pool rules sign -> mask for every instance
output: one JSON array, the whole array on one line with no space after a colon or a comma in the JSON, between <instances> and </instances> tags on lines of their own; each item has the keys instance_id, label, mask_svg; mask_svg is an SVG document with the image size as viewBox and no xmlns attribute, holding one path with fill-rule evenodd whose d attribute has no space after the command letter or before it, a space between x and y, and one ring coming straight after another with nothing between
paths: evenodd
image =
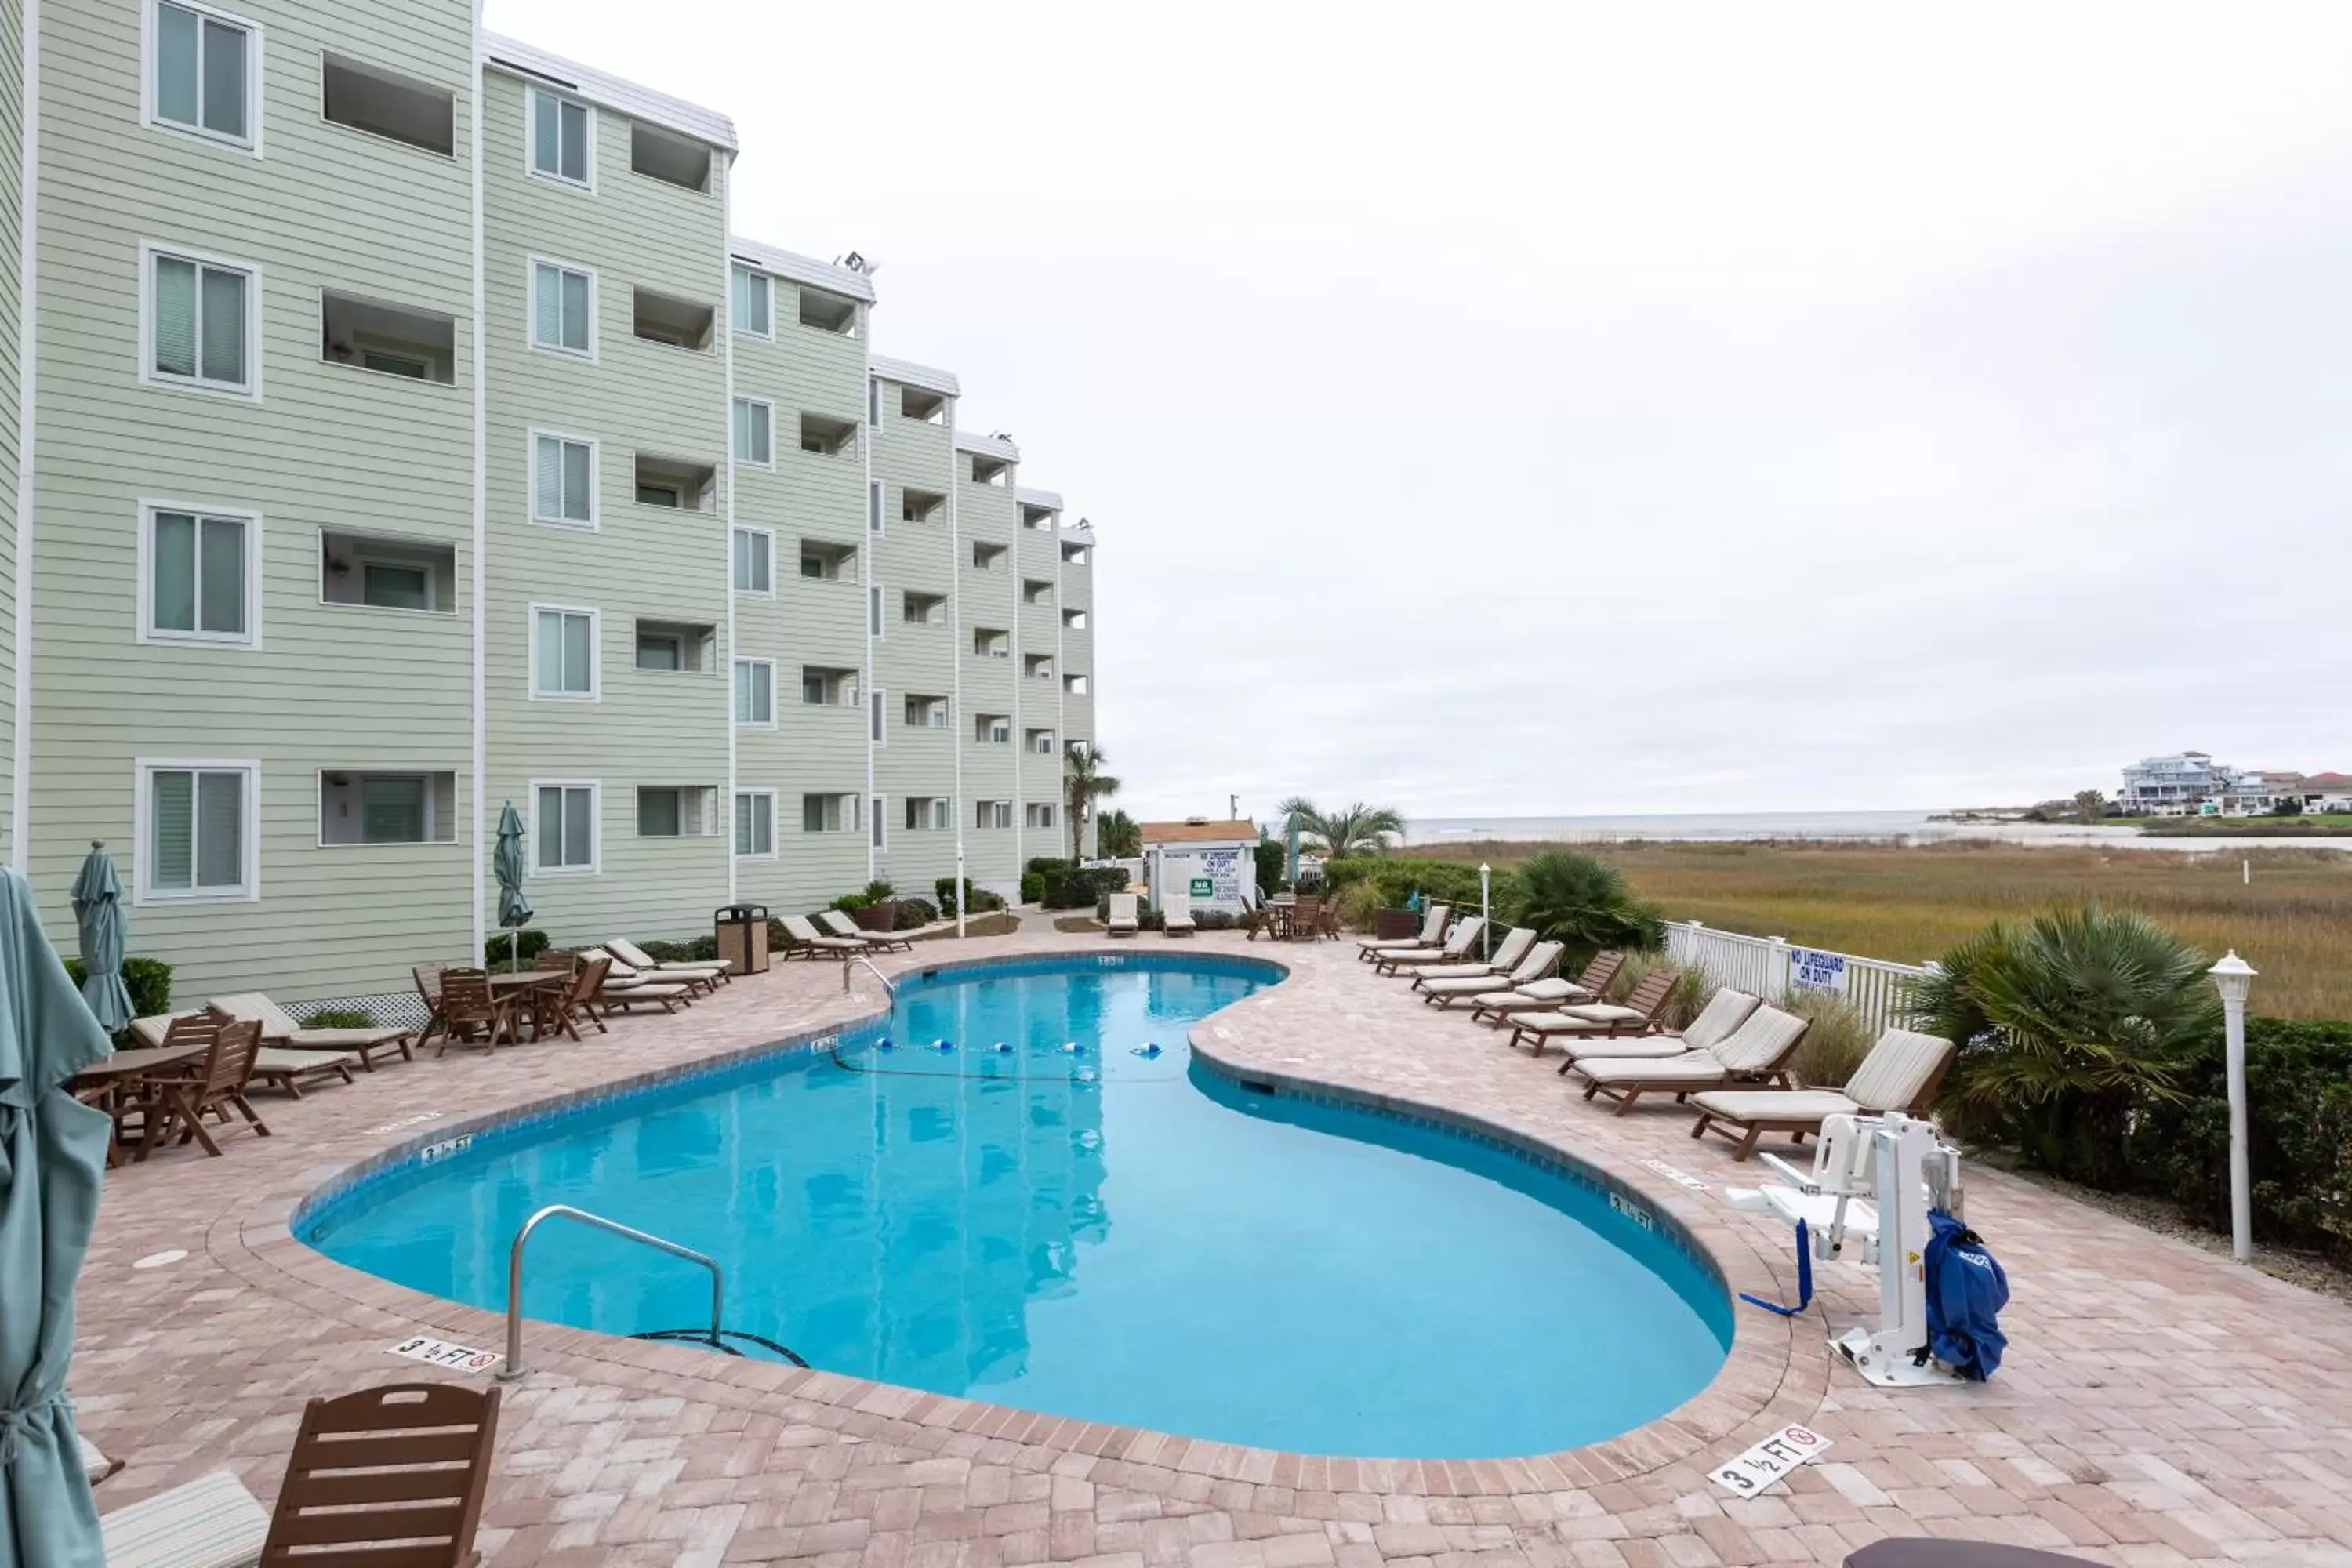
<instances>
[{"instance_id":1,"label":"pool rules sign","mask_svg":"<svg viewBox=\"0 0 2352 1568\"><path fill-rule=\"evenodd\" d=\"M1737 1496L1753 1496L1774 1484L1797 1467L1812 1459L1831 1446L1830 1440L1806 1426L1791 1424L1735 1458L1714 1468L1710 1473L1716 1483Z\"/></svg>"}]
</instances>

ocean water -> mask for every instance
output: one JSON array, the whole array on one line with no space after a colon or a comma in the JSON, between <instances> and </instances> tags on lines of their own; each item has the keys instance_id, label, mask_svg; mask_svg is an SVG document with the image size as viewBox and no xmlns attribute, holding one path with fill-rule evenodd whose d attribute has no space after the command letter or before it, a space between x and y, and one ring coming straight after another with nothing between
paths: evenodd
<instances>
[{"instance_id":1,"label":"ocean water","mask_svg":"<svg viewBox=\"0 0 2352 1568\"><path fill-rule=\"evenodd\" d=\"M1726 814L1675 814L1439 818L1410 821L1407 844L1422 847L1478 840L1610 843L1635 840L1699 842L1786 840L1926 843L1964 839L1990 840L2024 845L2122 847L2204 854L2242 847L2305 847L2352 849L2352 837L2237 837L2222 839L2152 837L2142 836L2136 827L2025 823L1937 821L1921 810Z\"/></svg>"},{"instance_id":2,"label":"ocean water","mask_svg":"<svg viewBox=\"0 0 2352 1568\"><path fill-rule=\"evenodd\" d=\"M1250 1089L1189 1062L1187 1025L1249 993L1271 969L1024 965L1022 973L904 985L884 1048L878 1028L703 1092L660 1091L405 1169L332 1200L297 1226L303 1239L345 1263L433 1294L503 1310L509 1244L527 1215L566 1202L714 1255L725 1268L728 1329L786 1346L819 1368L1030 1409L1192 1436L1335 1455L1465 1458L1545 1452L1606 1438L1665 1414L1709 1383L1727 1352L1732 1311L1720 1284L1696 1258L1587 1185L1433 1129ZM709 1278L694 1266L559 1221L534 1234L525 1286L529 1316L617 1333L708 1327Z\"/></svg>"}]
</instances>

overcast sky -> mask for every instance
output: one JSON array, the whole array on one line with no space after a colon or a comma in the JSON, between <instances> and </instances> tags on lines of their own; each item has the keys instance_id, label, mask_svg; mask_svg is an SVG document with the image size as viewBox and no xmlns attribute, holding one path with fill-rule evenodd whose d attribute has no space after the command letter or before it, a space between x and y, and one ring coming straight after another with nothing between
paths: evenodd
<instances>
[{"instance_id":1,"label":"overcast sky","mask_svg":"<svg viewBox=\"0 0 2352 1568\"><path fill-rule=\"evenodd\" d=\"M1097 524L1100 739L1137 816L1271 808L1286 793L1391 803L1412 816L1979 805L2108 787L2125 760L2193 746L2244 765L2352 769L2346 559L2352 553L2352 6L1979 5L1935 15L1889 6L1063 3L755 5L732 0L488 0L488 25L733 115L737 231L803 252L878 258L877 351L958 371L966 427L1015 435L1024 483L1056 489Z\"/></svg>"}]
</instances>

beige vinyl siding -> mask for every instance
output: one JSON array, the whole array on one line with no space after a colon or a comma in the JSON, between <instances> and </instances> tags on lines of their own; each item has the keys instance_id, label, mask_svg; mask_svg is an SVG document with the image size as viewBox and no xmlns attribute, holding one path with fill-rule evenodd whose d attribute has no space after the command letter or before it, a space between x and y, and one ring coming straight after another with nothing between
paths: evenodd
<instances>
[{"instance_id":1,"label":"beige vinyl siding","mask_svg":"<svg viewBox=\"0 0 2352 1568\"><path fill-rule=\"evenodd\" d=\"M22 98L23 6L13 0L0 8L0 851L5 851L13 799L14 774L16 589L15 551L19 479L19 382L22 367L18 332L23 223L21 167L26 107Z\"/></svg>"},{"instance_id":2,"label":"beige vinyl siding","mask_svg":"<svg viewBox=\"0 0 2352 1568\"><path fill-rule=\"evenodd\" d=\"M867 882L866 829L813 835L803 831L803 794L866 795L868 689L865 680L867 561L864 401L866 342L800 323L799 286L786 278L771 279L772 341L736 337L736 395L769 400L775 409L774 468L738 467L737 524L774 531L774 597L737 596L737 634L743 657L775 660L777 723L772 730L743 730L737 737L738 786L776 792L776 857L738 861L738 895L783 913L814 910ZM802 670L808 666L858 671L859 704L854 708L809 706L803 701ZM819 455L800 450L800 417L806 412L856 424L859 433L837 452ZM800 575L804 541L856 552L836 580L811 580Z\"/></svg>"},{"instance_id":3,"label":"beige vinyl siding","mask_svg":"<svg viewBox=\"0 0 2352 1568\"><path fill-rule=\"evenodd\" d=\"M953 473L950 427L904 416L895 384L884 383L882 431L876 446L875 474L885 482L887 532L876 550L876 566L886 586L887 637L877 649L877 679L888 693L888 744L877 754L877 788L887 796L891 821L882 870L900 889L930 898L938 879L954 875L957 825L970 829L968 801L956 797L955 749L971 723L968 705L954 706L958 635L952 596L958 584L954 546L944 502L922 523L901 521L904 491L909 487L942 497L950 491ZM950 699L950 726L943 731L909 727L904 721L904 697L922 693ZM948 827L908 830L905 825L905 801L910 797L948 797L952 803ZM908 590L946 597L938 626L914 626L903 622L903 595Z\"/></svg>"},{"instance_id":4,"label":"beige vinyl siding","mask_svg":"<svg viewBox=\"0 0 2352 1568\"><path fill-rule=\"evenodd\" d=\"M1016 706L1019 655L1001 659L976 656L971 652L973 629L982 626L1013 629L1019 578L1012 552L995 572L980 572L970 564L970 546L977 541L1011 548L1016 544L1017 511L1011 488L981 484L971 479L971 454L958 453L959 522L965 548L958 567L963 588L963 642L958 652L964 664L965 718L960 729L966 750L965 776L967 800L1013 800L1013 828L980 830L971 826L972 806L965 806L968 874L976 881L1000 885L1017 882L1024 858L1052 850L1024 851L1018 759L1026 705ZM972 739L973 716L984 712L1012 714L1014 732L1011 747L982 745Z\"/></svg>"},{"instance_id":5,"label":"beige vinyl siding","mask_svg":"<svg viewBox=\"0 0 2352 1568\"><path fill-rule=\"evenodd\" d=\"M471 13L462 4L406 4L396 13L258 2L234 7L263 28L264 159L141 124L142 6L115 0L48 0L44 10L37 602L32 877L54 931L68 933L65 892L90 837L107 838L134 880L133 764L137 757L251 758L261 764L258 900L133 909L131 950L174 963L177 998L194 1001L226 985L264 987L292 999L398 989L413 960L462 954L469 940L467 833L453 844L326 849L318 845L320 769L397 768L459 773L458 799L468 792L471 426L469 180L466 163L321 121L318 107L321 49L378 63L457 91L458 145L468 136ZM142 644L137 639L137 542L142 498L205 503L261 515L261 647L250 650ZM140 384L140 243L188 247L259 268L261 399L246 402ZM433 616L320 604L318 534L324 529L408 536L456 546L457 615ZM321 363L319 292L330 288L456 318L456 384L419 383Z\"/></svg>"},{"instance_id":6,"label":"beige vinyl siding","mask_svg":"<svg viewBox=\"0 0 2352 1568\"><path fill-rule=\"evenodd\" d=\"M561 186L526 173L526 95L522 79L494 68L485 74L485 295L489 360L487 663L490 811L510 800L534 821L533 780L594 780L600 784L597 872L534 875L529 889L541 927L563 944L614 937L678 937L704 931L727 893L727 740L731 713L731 650L728 647L730 415L725 386L723 158L717 160L709 193L690 192L630 171L630 120L613 110L594 110L594 190ZM598 616L599 699L592 702L532 700L529 622L533 604L594 609ZM539 429L596 442L595 530L549 527L530 521L530 436ZM593 272L594 360L532 348L529 271L534 256ZM692 352L633 336L635 291L639 288L714 308L711 347ZM637 789L670 785L711 788L720 806L709 834L679 837L638 837ZM640 452L707 465L716 475L710 510L676 510L636 503L635 462ZM638 620L714 627L705 672L638 670L635 662Z\"/></svg>"}]
</instances>

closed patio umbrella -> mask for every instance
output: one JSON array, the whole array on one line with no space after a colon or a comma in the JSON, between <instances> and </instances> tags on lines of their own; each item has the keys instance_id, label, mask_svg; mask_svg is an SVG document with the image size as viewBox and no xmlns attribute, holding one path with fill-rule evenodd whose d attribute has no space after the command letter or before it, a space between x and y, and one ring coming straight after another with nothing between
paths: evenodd
<instances>
[{"instance_id":1,"label":"closed patio umbrella","mask_svg":"<svg viewBox=\"0 0 2352 1568\"><path fill-rule=\"evenodd\" d=\"M70 980L40 925L26 879L13 869L0 868L0 1278L7 1286L0 1294L0 1563L28 1568L100 1568L102 1558L96 1512L64 1390L73 1337L75 1289L94 1223L111 1127L106 1115L78 1101L62 1087L74 1073L110 1054L110 1040Z\"/></svg>"},{"instance_id":2,"label":"closed patio umbrella","mask_svg":"<svg viewBox=\"0 0 2352 1568\"><path fill-rule=\"evenodd\" d=\"M130 1024L133 1010L121 973L127 936L127 922L121 907L122 889L116 868L101 840L94 840L71 889L70 899L79 931L79 955L85 972L80 992L109 1036L120 1034Z\"/></svg>"},{"instance_id":3,"label":"closed patio umbrella","mask_svg":"<svg viewBox=\"0 0 2352 1568\"><path fill-rule=\"evenodd\" d=\"M517 933L510 938L510 971L519 969L520 931L534 918L535 911L520 889L525 877L524 828L520 815L510 801L503 806L497 828L493 867L499 887L499 923L501 929Z\"/></svg>"},{"instance_id":4,"label":"closed patio umbrella","mask_svg":"<svg viewBox=\"0 0 2352 1568\"><path fill-rule=\"evenodd\" d=\"M1297 814L1294 812L1288 816L1286 837L1286 882L1294 889L1297 887L1300 871L1300 830Z\"/></svg>"}]
</instances>

